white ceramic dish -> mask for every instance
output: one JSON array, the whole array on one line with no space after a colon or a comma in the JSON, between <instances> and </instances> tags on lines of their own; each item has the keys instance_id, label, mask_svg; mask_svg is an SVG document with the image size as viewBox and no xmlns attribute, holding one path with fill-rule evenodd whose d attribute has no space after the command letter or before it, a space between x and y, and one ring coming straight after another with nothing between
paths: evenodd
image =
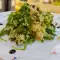
<instances>
[{"instance_id":1,"label":"white ceramic dish","mask_svg":"<svg viewBox=\"0 0 60 60\"><path fill-rule=\"evenodd\" d=\"M16 53L11 55L10 53L9 55L9 51L12 47L11 48L12 44L11 42L0 42L0 56L5 60L12 60L14 58L12 57L17 57L18 60L48 60L50 58L51 54L51 50L55 45L60 43L60 40L59 42L55 36L55 39L51 41L46 41L43 43L37 42L37 41L32 44L33 45L28 45L26 50L25 51L21 51L20 49L20 51L16 51ZM4 21L3 22L3 26L0 26L0 30L5 26L8 15L9 14L11 13L9 12L2 12L4 13L0 13L0 20ZM58 23L59 24L60 24L60 20L58 19L60 19L60 15L58 14L54 14L54 21ZM59 35L59 31L60 29L56 29L56 34ZM7 39L8 39L6 35L4 38ZM2 16L2 17L1 18L1 16Z\"/></svg>"}]
</instances>

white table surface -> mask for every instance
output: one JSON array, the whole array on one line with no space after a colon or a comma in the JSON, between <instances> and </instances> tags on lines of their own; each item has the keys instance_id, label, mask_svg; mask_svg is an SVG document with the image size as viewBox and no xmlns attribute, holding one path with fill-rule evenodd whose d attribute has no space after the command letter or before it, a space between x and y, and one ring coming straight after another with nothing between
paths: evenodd
<instances>
[{"instance_id":1,"label":"white table surface","mask_svg":"<svg viewBox=\"0 0 60 60\"><path fill-rule=\"evenodd\" d=\"M11 48L11 43L9 41L8 43L6 42L1 43L0 41L0 56L3 57L4 60L12 60L13 57L17 57L18 59L19 60L49 60L49 59L51 56L51 51L54 46L58 44L60 44L60 41L55 38L54 40L50 41L46 41L43 43L38 42L34 42L32 45L28 45L27 49L25 51L21 51L21 50L16 52L15 54L11 55L8 53ZM6 15L7 17L9 13L10 15L10 12L4 12L0 13L0 22L3 22L4 23L4 27L7 19ZM60 22L57 21L60 20L56 18L60 18L60 15L58 14L54 14L54 20L58 22L59 24ZM3 26L0 26L0 30L1 30ZM5 38L6 38L6 37L5 36Z\"/></svg>"}]
</instances>

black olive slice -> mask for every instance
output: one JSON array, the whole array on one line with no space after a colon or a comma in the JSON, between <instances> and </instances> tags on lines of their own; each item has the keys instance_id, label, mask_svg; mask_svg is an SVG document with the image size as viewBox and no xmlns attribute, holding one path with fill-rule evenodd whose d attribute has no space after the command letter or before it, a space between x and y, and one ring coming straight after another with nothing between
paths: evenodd
<instances>
[{"instance_id":1,"label":"black olive slice","mask_svg":"<svg viewBox=\"0 0 60 60\"><path fill-rule=\"evenodd\" d=\"M12 49L8 52L11 54L17 53L16 52L16 50L14 49Z\"/></svg>"},{"instance_id":2,"label":"black olive slice","mask_svg":"<svg viewBox=\"0 0 60 60\"><path fill-rule=\"evenodd\" d=\"M0 25L3 25L1 22Z\"/></svg>"},{"instance_id":3,"label":"black olive slice","mask_svg":"<svg viewBox=\"0 0 60 60\"><path fill-rule=\"evenodd\" d=\"M60 28L60 26L59 26L56 28Z\"/></svg>"}]
</instances>

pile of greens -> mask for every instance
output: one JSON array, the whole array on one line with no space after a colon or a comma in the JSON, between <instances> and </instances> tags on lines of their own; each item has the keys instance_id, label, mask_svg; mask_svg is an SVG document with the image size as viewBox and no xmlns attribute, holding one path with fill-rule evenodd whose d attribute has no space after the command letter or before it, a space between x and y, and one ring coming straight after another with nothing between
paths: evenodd
<instances>
[{"instance_id":1,"label":"pile of greens","mask_svg":"<svg viewBox=\"0 0 60 60\"><path fill-rule=\"evenodd\" d=\"M9 37L9 40L13 41L18 45L22 45L23 43L24 47L23 49L14 47L16 49L21 50L25 50L27 45L27 44L31 44L32 43L36 40L38 39L38 40L42 41L46 40L50 40L54 39L55 33L55 27L53 27L52 23L53 19L53 15L49 12L44 12L40 11L39 7L36 7L32 5L30 5L26 3L24 3L24 4L19 11L13 12L12 11L8 18L7 23L5 27L6 28L3 28L0 32L0 37L6 35L6 33Z\"/></svg>"}]
</instances>

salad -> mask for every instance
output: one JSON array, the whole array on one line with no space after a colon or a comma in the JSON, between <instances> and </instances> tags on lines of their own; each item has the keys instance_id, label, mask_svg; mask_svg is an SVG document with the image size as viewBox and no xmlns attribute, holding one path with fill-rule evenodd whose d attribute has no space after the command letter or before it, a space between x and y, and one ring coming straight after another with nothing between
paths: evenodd
<instances>
[{"instance_id":1,"label":"salad","mask_svg":"<svg viewBox=\"0 0 60 60\"><path fill-rule=\"evenodd\" d=\"M13 46L13 48L20 50L25 50L27 45L27 44L31 44L35 41L37 40L38 41L44 42L42 41L46 40L50 40L54 39L55 33L55 28L52 24L53 19L53 15L49 12L44 12L39 9L41 8L35 5L30 5L27 3L23 3L20 7L20 9L14 12L11 12L11 13L8 18L7 23L5 27L6 28L3 28L0 32L0 37L1 37L7 34L9 36L9 40L12 42L15 42L18 46L23 45L24 45L24 48L17 48Z\"/></svg>"}]
</instances>

